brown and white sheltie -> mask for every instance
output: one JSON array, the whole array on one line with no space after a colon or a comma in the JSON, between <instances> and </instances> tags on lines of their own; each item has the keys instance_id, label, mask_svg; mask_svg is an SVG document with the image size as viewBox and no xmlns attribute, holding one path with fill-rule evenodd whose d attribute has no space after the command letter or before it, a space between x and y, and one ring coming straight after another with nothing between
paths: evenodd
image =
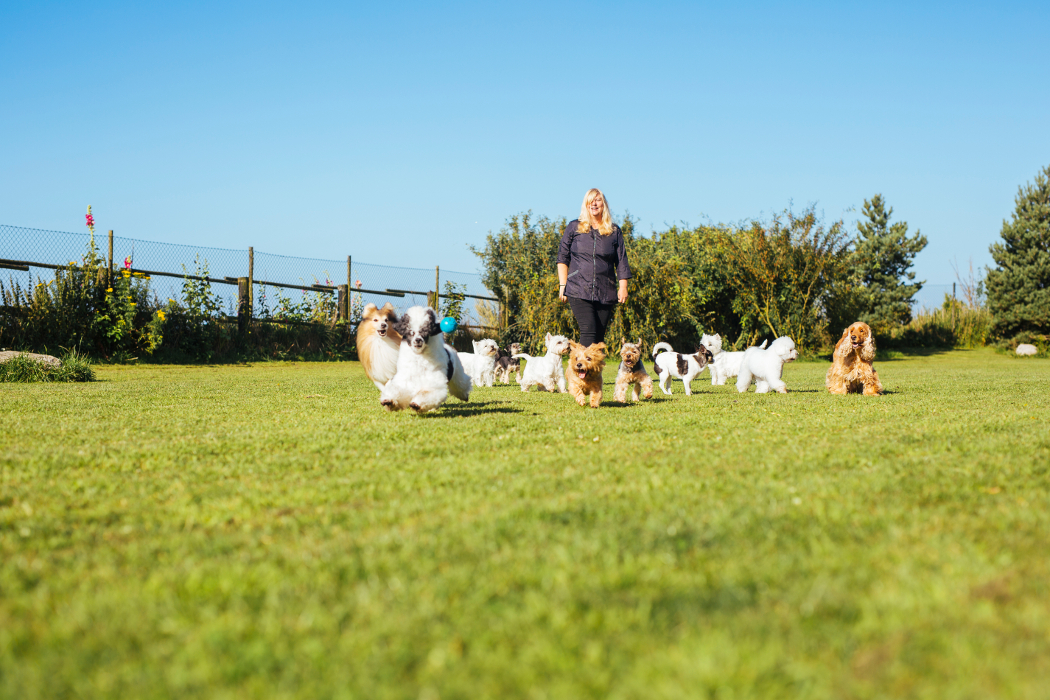
<instances>
[{"instance_id":1,"label":"brown and white sheltie","mask_svg":"<svg viewBox=\"0 0 1050 700\"><path fill-rule=\"evenodd\" d=\"M369 379L381 390L396 372L401 337L394 328L397 318L392 304L387 303L381 309L370 303L364 307L361 321L358 326L356 340L359 359Z\"/></svg>"}]
</instances>

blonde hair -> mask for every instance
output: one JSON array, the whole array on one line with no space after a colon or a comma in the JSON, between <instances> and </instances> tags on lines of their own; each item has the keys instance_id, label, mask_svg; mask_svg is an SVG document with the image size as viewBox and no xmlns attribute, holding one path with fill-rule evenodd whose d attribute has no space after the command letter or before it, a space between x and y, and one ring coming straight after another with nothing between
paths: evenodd
<instances>
[{"instance_id":1,"label":"blonde hair","mask_svg":"<svg viewBox=\"0 0 1050 700\"><path fill-rule=\"evenodd\" d=\"M604 194L596 188L592 188L587 193L584 198L579 219L578 231L581 233L586 233L590 231L592 226L598 229L600 235L610 235L613 230L613 223L608 201ZM594 221L589 211L589 204L599 197L603 200L604 206L601 221Z\"/></svg>"}]
</instances>

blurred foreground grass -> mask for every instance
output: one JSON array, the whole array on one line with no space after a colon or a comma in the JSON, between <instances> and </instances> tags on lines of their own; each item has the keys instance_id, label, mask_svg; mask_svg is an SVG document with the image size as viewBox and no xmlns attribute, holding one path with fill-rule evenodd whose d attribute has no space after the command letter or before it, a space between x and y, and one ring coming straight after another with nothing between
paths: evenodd
<instances>
[{"instance_id":1,"label":"blurred foreground grass","mask_svg":"<svg viewBox=\"0 0 1050 700\"><path fill-rule=\"evenodd\" d=\"M1050 430L1050 360L1018 360L980 349L877 363L889 395L876 399L829 396L823 389L824 363L795 363L785 369L790 395L738 395L732 387L712 388L705 373L689 398L680 392L639 405L582 410L567 395L523 394L515 386L477 389L469 405L451 401L434 415L386 414L357 363L192 367L100 367L90 385L0 385L0 695L5 697L698 698L1047 697L1050 686Z\"/></svg>"}]
</instances>

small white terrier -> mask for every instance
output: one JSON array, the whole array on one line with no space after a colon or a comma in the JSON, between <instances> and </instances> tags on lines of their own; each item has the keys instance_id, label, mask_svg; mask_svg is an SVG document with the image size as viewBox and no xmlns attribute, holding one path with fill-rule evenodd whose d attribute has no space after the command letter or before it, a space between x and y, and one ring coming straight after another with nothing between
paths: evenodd
<instances>
[{"instance_id":1,"label":"small white terrier","mask_svg":"<svg viewBox=\"0 0 1050 700\"><path fill-rule=\"evenodd\" d=\"M480 341L472 341L474 353L458 353L461 361L467 374L471 377L474 386L493 386L495 378L495 365L499 350L496 340L484 339Z\"/></svg>"},{"instance_id":2,"label":"small white terrier","mask_svg":"<svg viewBox=\"0 0 1050 700\"><path fill-rule=\"evenodd\" d=\"M513 358L523 358L528 361L518 381L524 393L534 385L539 385L542 390L564 393L568 390L561 357L570 351L570 341L564 336L547 333L545 337L546 354L542 357L533 357L525 353L513 354Z\"/></svg>"},{"instance_id":3,"label":"small white terrier","mask_svg":"<svg viewBox=\"0 0 1050 700\"><path fill-rule=\"evenodd\" d=\"M471 388L471 379L465 372L457 352L450 346L444 343L444 337L433 309L421 306L414 306L407 310L394 327L401 339L395 376L381 389L380 401L383 406L392 411L410 408L420 413L434 410L445 401L449 393L464 401L468 401Z\"/></svg>"},{"instance_id":4,"label":"small white terrier","mask_svg":"<svg viewBox=\"0 0 1050 700\"><path fill-rule=\"evenodd\" d=\"M703 334L701 342L712 353L713 360L709 367L713 387L725 385L727 378L736 377L739 373L742 360L746 351L723 351L722 339L719 334L709 335ZM763 341L759 348L766 348L768 341Z\"/></svg>"},{"instance_id":5,"label":"small white terrier","mask_svg":"<svg viewBox=\"0 0 1050 700\"><path fill-rule=\"evenodd\" d=\"M752 381L756 382L756 393L766 393L772 390L782 393L787 393L786 385L781 378L784 364L796 360L799 354L791 337L783 336L771 342L768 348L750 347L744 353L736 385L739 393L746 392Z\"/></svg>"}]
</instances>

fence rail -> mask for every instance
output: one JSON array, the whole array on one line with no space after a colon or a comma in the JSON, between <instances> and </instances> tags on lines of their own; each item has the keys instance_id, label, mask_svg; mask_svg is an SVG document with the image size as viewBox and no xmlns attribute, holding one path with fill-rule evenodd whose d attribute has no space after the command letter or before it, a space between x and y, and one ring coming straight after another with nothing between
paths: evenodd
<instances>
[{"instance_id":1,"label":"fence rail","mask_svg":"<svg viewBox=\"0 0 1050 700\"><path fill-rule=\"evenodd\" d=\"M399 312L413 305L433 304L446 295L440 284L451 282L457 286L457 293L465 298L499 302L484 285L479 274L444 270L408 268L353 261L352 255L339 260L284 256L253 250L236 250L155 242L103 234L59 232L0 224L0 269L7 271L7 285L18 283L24 287L53 278L55 271L84 260L90 247L113 269L126 269L151 277L151 289L159 299L181 296L183 280L198 280L219 286L214 291L231 316L244 308L237 288L241 279L248 279L247 314L257 318L287 299L280 290L293 290L304 294L333 294L347 301L346 312L350 311L350 299L362 305L371 302L381 306L389 300ZM464 321L481 321L476 309L464 304Z\"/></svg>"}]
</instances>

